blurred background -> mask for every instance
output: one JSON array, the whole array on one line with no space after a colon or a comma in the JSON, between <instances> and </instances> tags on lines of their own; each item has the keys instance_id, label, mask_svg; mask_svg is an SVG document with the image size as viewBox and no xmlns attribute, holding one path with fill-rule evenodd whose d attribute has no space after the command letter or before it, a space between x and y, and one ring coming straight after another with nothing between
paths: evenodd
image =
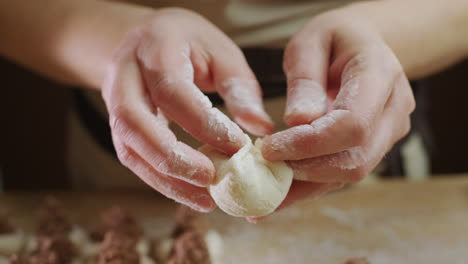
<instances>
[{"instance_id":1,"label":"blurred background","mask_svg":"<svg viewBox=\"0 0 468 264\"><path fill-rule=\"evenodd\" d=\"M67 124L72 102L71 89L43 78L1 58L0 60L0 70L2 78L2 95L0 101L1 130L0 165L0 187L8 189L27 189L38 188L55 189L71 186L66 172L67 134ZM428 100L427 109L433 143L431 157L431 167L432 173L441 176L445 174L468 172L468 115L467 104L468 94L468 61L465 61L425 80Z\"/></svg>"}]
</instances>

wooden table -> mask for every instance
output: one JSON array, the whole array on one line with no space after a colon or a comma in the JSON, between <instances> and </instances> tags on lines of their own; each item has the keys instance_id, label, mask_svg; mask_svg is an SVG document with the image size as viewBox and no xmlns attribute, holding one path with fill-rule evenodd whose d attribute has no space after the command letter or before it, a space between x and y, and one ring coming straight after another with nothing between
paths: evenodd
<instances>
[{"instance_id":1,"label":"wooden table","mask_svg":"<svg viewBox=\"0 0 468 264\"><path fill-rule=\"evenodd\" d=\"M410 183L395 181L356 186L315 200L304 201L274 215L262 222L255 225L249 224L245 220L231 217L219 211L214 212L206 216L211 223L223 236L225 251L223 263L265 263L272 264L276 263L289 264L295 263L340 264L349 256L366 256L372 264L429 263L441 263L457 264L468 263L468 175L460 175L451 177L437 178L426 182ZM134 212L142 221L149 234L157 236L169 232L172 226L172 220L175 204L152 193L58 193L57 195L68 207L71 217L84 226L91 226L96 223L100 211L116 203L120 204ZM30 193L8 193L0 196L1 203L8 207L19 223L27 229L33 225L34 213L44 194Z\"/></svg>"}]
</instances>

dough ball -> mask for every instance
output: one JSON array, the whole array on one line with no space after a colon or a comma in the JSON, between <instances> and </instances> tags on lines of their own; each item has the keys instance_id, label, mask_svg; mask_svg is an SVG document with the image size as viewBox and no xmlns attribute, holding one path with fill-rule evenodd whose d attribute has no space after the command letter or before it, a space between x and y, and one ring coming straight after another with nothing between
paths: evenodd
<instances>
[{"instance_id":1,"label":"dough ball","mask_svg":"<svg viewBox=\"0 0 468 264\"><path fill-rule=\"evenodd\" d=\"M292 169L287 166L285 162L271 162L264 159L261 153L261 140L258 138L254 146L249 139L247 144L231 157L207 145L203 146L200 150L212 160L216 170L216 178L214 183L208 188L211 195L218 206L225 212L233 216L244 217L249 216L258 217L267 215L271 213L279 206L286 196L292 183L293 175Z\"/></svg>"}]
</instances>

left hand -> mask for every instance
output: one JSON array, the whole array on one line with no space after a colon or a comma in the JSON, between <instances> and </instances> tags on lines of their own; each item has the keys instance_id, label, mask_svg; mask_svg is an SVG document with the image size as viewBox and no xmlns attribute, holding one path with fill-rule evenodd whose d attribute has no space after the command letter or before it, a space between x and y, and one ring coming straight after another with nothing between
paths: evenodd
<instances>
[{"instance_id":1,"label":"left hand","mask_svg":"<svg viewBox=\"0 0 468 264\"><path fill-rule=\"evenodd\" d=\"M410 113L415 109L415 103L409 83L401 65L376 28L364 18L339 10L335 10L321 15L313 19L291 39L285 51L284 66L288 84L288 96L284 119L290 128L265 138L262 153L267 160L286 160L293 169L295 179L289 194L281 208L298 199L321 194L340 187L345 183L353 183L361 180L373 169L397 141L407 134L410 128Z\"/></svg>"},{"instance_id":2,"label":"left hand","mask_svg":"<svg viewBox=\"0 0 468 264\"><path fill-rule=\"evenodd\" d=\"M245 134L237 125L212 105L202 92L218 92L223 98L236 121L252 133L261 135L273 130L273 125L263 108L260 87L238 47L223 33L203 17L189 10L174 8L165 8L150 11L129 32L119 45L109 63L107 78L102 87L102 94L108 110L113 142L120 161L151 187L168 197L199 211L205 212L213 210L216 206L206 187L213 182L215 173L213 164L206 156L178 140L169 127L167 117L197 139L229 154L235 153L246 143Z\"/></svg>"}]
</instances>

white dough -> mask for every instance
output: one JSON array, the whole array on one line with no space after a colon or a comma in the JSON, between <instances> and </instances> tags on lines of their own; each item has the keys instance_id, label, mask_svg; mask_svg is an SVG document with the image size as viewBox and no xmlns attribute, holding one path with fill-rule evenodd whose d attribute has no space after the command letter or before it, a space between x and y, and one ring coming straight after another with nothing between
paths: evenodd
<instances>
[{"instance_id":1,"label":"white dough","mask_svg":"<svg viewBox=\"0 0 468 264\"><path fill-rule=\"evenodd\" d=\"M293 175L293 171L283 161L275 162L271 162L264 159L261 153L261 140L257 139L254 146L249 139L247 144L231 157L209 146L205 145L200 150L212 160L216 170L216 180L209 188L209 192L218 206L225 212L231 215L241 217L251 216L256 217L264 216L270 214L279 206L286 196L292 183Z\"/></svg>"},{"instance_id":2,"label":"white dough","mask_svg":"<svg viewBox=\"0 0 468 264\"><path fill-rule=\"evenodd\" d=\"M136 251L138 252L140 256L145 256L149 255L150 251L150 242L145 238L140 238L136 245Z\"/></svg>"},{"instance_id":3,"label":"white dough","mask_svg":"<svg viewBox=\"0 0 468 264\"><path fill-rule=\"evenodd\" d=\"M85 245L83 244L87 243L88 238L86 233L81 227L77 226L73 226L72 229L68 235L69 240L78 248L80 249Z\"/></svg>"},{"instance_id":4,"label":"white dough","mask_svg":"<svg viewBox=\"0 0 468 264\"><path fill-rule=\"evenodd\" d=\"M140 255L140 264L155 264L155 261L148 256L144 255Z\"/></svg>"},{"instance_id":5,"label":"white dough","mask_svg":"<svg viewBox=\"0 0 468 264\"><path fill-rule=\"evenodd\" d=\"M17 230L16 232L9 234L1 234L0 237L0 256L10 256L10 255L19 253L23 246L25 241L25 234L22 230Z\"/></svg>"},{"instance_id":6,"label":"white dough","mask_svg":"<svg viewBox=\"0 0 468 264\"><path fill-rule=\"evenodd\" d=\"M207 249L209 253L210 259L212 264L217 264L221 263L221 258L223 254L223 240L220 234L214 230L209 230L205 235L205 241Z\"/></svg>"},{"instance_id":7,"label":"white dough","mask_svg":"<svg viewBox=\"0 0 468 264\"><path fill-rule=\"evenodd\" d=\"M168 259L170 255L174 242L173 238L172 238L169 236L165 237L164 237L159 240L157 245L155 254L158 260L159 261L165 263Z\"/></svg>"}]
</instances>

